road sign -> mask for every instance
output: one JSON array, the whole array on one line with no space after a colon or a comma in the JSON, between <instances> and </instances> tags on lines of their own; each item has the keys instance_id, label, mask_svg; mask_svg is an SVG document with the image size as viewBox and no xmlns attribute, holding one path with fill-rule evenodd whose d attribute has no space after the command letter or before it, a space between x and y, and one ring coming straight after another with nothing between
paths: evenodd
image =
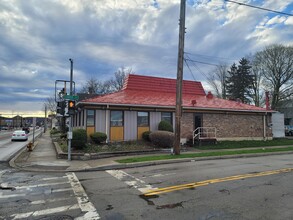
<instances>
[{"instance_id":1,"label":"road sign","mask_svg":"<svg viewBox=\"0 0 293 220\"><path fill-rule=\"evenodd\" d=\"M65 95L62 97L66 100L78 100L79 98L79 96L73 95Z\"/></svg>"}]
</instances>

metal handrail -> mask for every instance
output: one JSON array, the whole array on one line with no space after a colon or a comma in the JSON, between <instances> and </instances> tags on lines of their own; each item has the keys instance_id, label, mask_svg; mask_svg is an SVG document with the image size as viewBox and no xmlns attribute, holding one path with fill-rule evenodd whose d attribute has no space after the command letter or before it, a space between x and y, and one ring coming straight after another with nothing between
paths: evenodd
<instances>
[{"instance_id":1,"label":"metal handrail","mask_svg":"<svg viewBox=\"0 0 293 220\"><path fill-rule=\"evenodd\" d=\"M215 138L216 138L216 128L214 127L199 127L193 131L193 145L194 143L195 138L200 139L204 137Z\"/></svg>"}]
</instances>

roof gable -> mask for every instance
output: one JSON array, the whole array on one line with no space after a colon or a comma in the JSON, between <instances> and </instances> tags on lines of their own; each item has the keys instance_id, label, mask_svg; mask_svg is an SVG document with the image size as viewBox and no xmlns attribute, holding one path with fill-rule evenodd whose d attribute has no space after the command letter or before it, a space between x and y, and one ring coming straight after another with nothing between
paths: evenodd
<instances>
[{"instance_id":1,"label":"roof gable","mask_svg":"<svg viewBox=\"0 0 293 220\"><path fill-rule=\"evenodd\" d=\"M125 82L122 90L111 94L107 94L84 100L81 102L85 103L109 105L125 106L164 107L174 108L176 104L176 80L174 79L155 77L130 74L127 78ZM185 81L184 79L183 84L182 105L184 108L197 109L217 110L230 111L264 112L272 112L263 108L234 101L217 98L210 93L206 95L201 83L192 81Z\"/></svg>"},{"instance_id":2,"label":"roof gable","mask_svg":"<svg viewBox=\"0 0 293 220\"><path fill-rule=\"evenodd\" d=\"M123 87L123 90L135 90L142 91L155 92L159 92L176 93L176 79L165 78L148 76L137 75L133 74L129 74L127 78ZM201 83L200 82L184 80L183 82L182 89L182 94L201 95L205 95L205 92Z\"/></svg>"}]
</instances>

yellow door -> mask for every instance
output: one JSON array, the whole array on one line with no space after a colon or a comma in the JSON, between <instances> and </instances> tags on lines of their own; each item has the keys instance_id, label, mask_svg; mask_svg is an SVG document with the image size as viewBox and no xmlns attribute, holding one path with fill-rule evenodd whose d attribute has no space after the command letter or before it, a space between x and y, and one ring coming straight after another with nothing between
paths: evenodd
<instances>
[{"instance_id":1,"label":"yellow door","mask_svg":"<svg viewBox=\"0 0 293 220\"><path fill-rule=\"evenodd\" d=\"M140 140L142 139L142 136L143 132L148 131L149 131L149 127L138 127L138 129L137 136L138 134L137 139Z\"/></svg>"},{"instance_id":2,"label":"yellow door","mask_svg":"<svg viewBox=\"0 0 293 220\"><path fill-rule=\"evenodd\" d=\"M111 127L110 132L110 141L123 141L124 139L124 130L123 126L116 126L118 127L114 126L116 127Z\"/></svg>"},{"instance_id":3,"label":"yellow door","mask_svg":"<svg viewBox=\"0 0 293 220\"><path fill-rule=\"evenodd\" d=\"M95 127L87 127L86 130L88 139L90 137L90 133L91 134L95 132Z\"/></svg>"}]
</instances>

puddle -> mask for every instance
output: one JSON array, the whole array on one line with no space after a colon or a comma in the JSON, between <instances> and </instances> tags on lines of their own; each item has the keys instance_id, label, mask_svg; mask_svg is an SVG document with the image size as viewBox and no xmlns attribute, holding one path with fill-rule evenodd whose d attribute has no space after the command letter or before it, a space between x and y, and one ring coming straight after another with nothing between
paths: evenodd
<instances>
[{"instance_id":1,"label":"puddle","mask_svg":"<svg viewBox=\"0 0 293 220\"><path fill-rule=\"evenodd\" d=\"M113 208L113 206L112 205L108 205L106 209L107 210L112 210Z\"/></svg>"},{"instance_id":2,"label":"puddle","mask_svg":"<svg viewBox=\"0 0 293 220\"><path fill-rule=\"evenodd\" d=\"M0 190L9 190L13 191L17 189L14 187L8 186L0 185Z\"/></svg>"},{"instance_id":3,"label":"puddle","mask_svg":"<svg viewBox=\"0 0 293 220\"><path fill-rule=\"evenodd\" d=\"M228 193L226 194L230 195L230 191L226 189L223 189L218 191L222 193Z\"/></svg>"},{"instance_id":4,"label":"puddle","mask_svg":"<svg viewBox=\"0 0 293 220\"><path fill-rule=\"evenodd\" d=\"M153 201L150 201L150 199L157 198L160 196L156 195L146 196L144 195L139 195L139 197L146 201L148 205L155 205Z\"/></svg>"},{"instance_id":5,"label":"puddle","mask_svg":"<svg viewBox=\"0 0 293 220\"><path fill-rule=\"evenodd\" d=\"M182 204L184 202L179 202L181 203L169 204L155 207L157 208L155 209L172 209L178 207L184 208Z\"/></svg>"}]
</instances>

